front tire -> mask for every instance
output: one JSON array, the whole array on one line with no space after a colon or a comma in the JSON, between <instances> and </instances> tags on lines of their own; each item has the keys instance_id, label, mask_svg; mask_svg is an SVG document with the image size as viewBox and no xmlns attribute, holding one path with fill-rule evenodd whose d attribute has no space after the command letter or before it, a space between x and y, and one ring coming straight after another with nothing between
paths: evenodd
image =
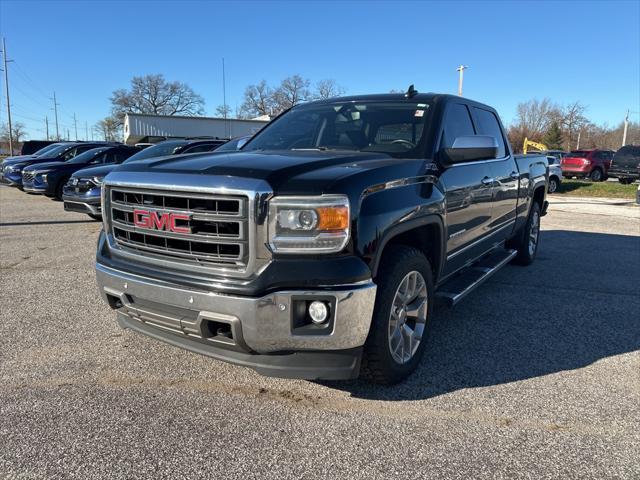
<instances>
[{"instance_id":1,"label":"front tire","mask_svg":"<svg viewBox=\"0 0 640 480\"><path fill-rule=\"evenodd\" d=\"M548 193L552 194L556 192L559 186L559 181L557 177L554 176L549 178Z\"/></svg>"},{"instance_id":2,"label":"front tire","mask_svg":"<svg viewBox=\"0 0 640 480\"><path fill-rule=\"evenodd\" d=\"M400 245L389 247L394 250L384 257L376 280L378 286L374 311L369 334L364 347L362 372L364 376L374 383L390 385L401 382L415 370L424 354L433 306L434 290L431 266L428 260L421 251L411 247Z\"/></svg>"},{"instance_id":3,"label":"front tire","mask_svg":"<svg viewBox=\"0 0 640 480\"><path fill-rule=\"evenodd\" d=\"M624 184L622 185L627 185L633 183L633 179L629 178L618 178L619 183Z\"/></svg>"}]
</instances>

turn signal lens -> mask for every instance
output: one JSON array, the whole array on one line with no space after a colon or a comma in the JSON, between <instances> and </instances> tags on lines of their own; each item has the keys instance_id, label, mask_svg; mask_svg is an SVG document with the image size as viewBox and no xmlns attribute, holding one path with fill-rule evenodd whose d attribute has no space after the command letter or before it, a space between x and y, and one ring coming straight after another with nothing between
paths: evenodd
<instances>
[{"instance_id":1,"label":"turn signal lens","mask_svg":"<svg viewBox=\"0 0 640 480\"><path fill-rule=\"evenodd\" d=\"M321 207L316 210L319 218L318 223L318 229L324 231L346 230L349 225L349 209L345 206L337 206L335 207Z\"/></svg>"}]
</instances>

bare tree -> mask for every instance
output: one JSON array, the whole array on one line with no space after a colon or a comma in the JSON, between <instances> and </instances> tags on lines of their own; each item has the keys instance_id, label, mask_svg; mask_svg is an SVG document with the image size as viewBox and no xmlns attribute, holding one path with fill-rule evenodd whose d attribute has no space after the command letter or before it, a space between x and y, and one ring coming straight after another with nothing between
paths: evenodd
<instances>
[{"instance_id":1,"label":"bare tree","mask_svg":"<svg viewBox=\"0 0 640 480\"><path fill-rule=\"evenodd\" d=\"M230 106L226 105L222 104L224 105L218 105L216 108L215 112L218 117L225 118L229 118L231 115L232 110Z\"/></svg>"},{"instance_id":2,"label":"bare tree","mask_svg":"<svg viewBox=\"0 0 640 480\"><path fill-rule=\"evenodd\" d=\"M584 114L586 111L586 107L579 102L573 102L575 103L569 104L562 109L561 116L561 123L564 129L566 143L567 145L567 150L571 150L572 145L576 145L578 132L589 124L588 120Z\"/></svg>"},{"instance_id":3,"label":"bare tree","mask_svg":"<svg viewBox=\"0 0 640 480\"><path fill-rule=\"evenodd\" d=\"M167 82L162 74L156 74L139 77L132 77L130 90L120 89L114 91L110 99L112 104L112 116L122 123L126 113L137 113L163 115L177 115L198 116L204 114L204 99L193 91L188 85L177 81Z\"/></svg>"},{"instance_id":4,"label":"bare tree","mask_svg":"<svg viewBox=\"0 0 640 480\"><path fill-rule=\"evenodd\" d=\"M535 99L523 103L519 103L517 107L517 125L522 132L531 139L540 140L542 136L546 133L553 122L558 120L561 114L560 109L556 104L552 103L550 99L546 98L541 100Z\"/></svg>"},{"instance_id":5,"label":"bare tree","mask_svg":"<svg viewBox=\"0 0 640 480\"><path fill-rule=\"evenodd\" d=\"M19 122L13 122L11 130L12 131L13 141L16 144L20 143L25 140L27 136L26 127L23 123ZM0 142L8 144L10 136L9 133L9 128L7 123L3 123L0 128Z\"/></svg>"},{"instance_id":6,"label":"bare tree","mask_svg":"<svg viewBox=\"0 0 640 480\"><path fill-rule=\"evenodd\" d=\"M300 103L305 102L311 99L310 81L297 74L286 78L282 81L280 85L275 91L273 95L274 105L274 110L279 113L292 107Z\"/></svg>"},{"instance_id":7,"label":"bare tree","mask_svg":"<svg viewBox=\"0 0 640 480\"><path fill-rule=\"evenodd\" d=\"M96 125L96 129L105 141L117 141L121 139L121 125L115 117L111 116L99 121Z\"/></svg>"},{"instance_id":8,"label":"bare tree","mask_svg":"<svg viewBox=\"0 0 640 480\"><path fill-rule=\"evenodd\" d=\"M245 90L243 103L240 108L240 111L243 117L253 117L263 115L271 115L274 106L273 89L267 85L266 81L262 80L258 85L249 85Z\"/></svg>"},{"instance_id":9,"label":"bare tree","mask_svg":"<svg viewBox=\"0 0 640 480\"><path fill-rule=\"evenodd\" d=\"M331 79L325 79L317 82L316 87L316 91L314 97L317 99L327 99L339 96L345 93L345 89L337 84L335 80Z\"/></svg>"}]
</instances>

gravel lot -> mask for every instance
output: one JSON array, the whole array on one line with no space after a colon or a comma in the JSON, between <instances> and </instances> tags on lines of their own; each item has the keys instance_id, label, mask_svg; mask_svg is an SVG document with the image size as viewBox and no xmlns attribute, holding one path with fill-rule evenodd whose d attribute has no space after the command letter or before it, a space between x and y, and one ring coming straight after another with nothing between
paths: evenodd
<instances>
[{"instance_id":1,"label":"gravel lot","mask_svg":"<svg viewBox=\"0 0 640 480\"><path fill-rule=\"evenodd\" d=\"M640 208L621 202L552 197L536 263L531 268L508 266L453 310L439 312L422 367L408 382L394 388L373 387L361 382L320 383L274 379L171 347L118 328L114 315L99 299L93 278L94 248L101 225L80 214L64 213L61 203L0 187L0 478L348 478L640 478Z\"/></svg>"}]
</instances>

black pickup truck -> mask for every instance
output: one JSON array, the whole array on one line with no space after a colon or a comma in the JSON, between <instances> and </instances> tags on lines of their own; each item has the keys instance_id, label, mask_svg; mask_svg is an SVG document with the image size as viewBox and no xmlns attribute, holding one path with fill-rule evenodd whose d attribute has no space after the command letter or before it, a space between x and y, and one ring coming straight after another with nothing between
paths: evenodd
<instances>
[{"instance_id":1,"label":"black pickup truck","mask_svg":"<svg viewBox=\"0 0 640 480\"><path fill-rule=\"evenodd\" d=\"M116 312L120 325L165 342L275 376L314 379L349 379L364 373L371 381L389 384L400 381L414 370L424 354L435 306L452 306L508 262L528 265L535 259L539 241L540 218L546 213L547 161L545 156L514 156L496 111L489 106L456 96L417 93L412 87L405 93L336 98L296 106L275 119L237 152L211 153L150 159L121 166L105 178L103 192L104 229L97 244L97 280L102 296Z\"/></svg>"}]
</instances>

